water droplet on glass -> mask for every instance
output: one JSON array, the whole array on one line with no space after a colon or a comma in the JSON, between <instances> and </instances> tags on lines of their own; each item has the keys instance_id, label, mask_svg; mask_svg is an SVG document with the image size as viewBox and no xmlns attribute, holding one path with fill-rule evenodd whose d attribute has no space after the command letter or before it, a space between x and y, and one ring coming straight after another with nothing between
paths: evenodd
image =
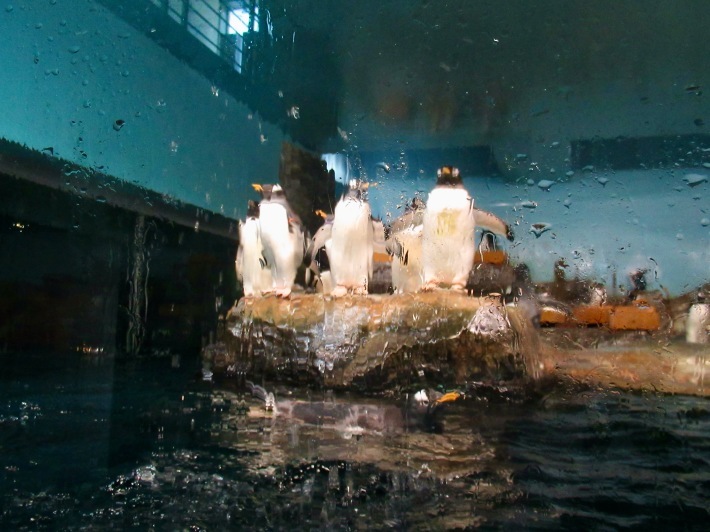
<instances>
[{"instance_id":1,"label":"water droplet on glass","mask_svg":"<svg viewBox=\"0 0 710 532\"><path fill-rule=\"evenodd\" d=\"M68 50L71 54L75 54L79 52L80 51L80 47L77 45L75 45L70 47L69 46Z\"/></svg>"},{"instance_id":2,"label":"water droplet on glass","mask_svg":"<svg viewBox=\"0 0 710 532\"><path fill-rule=\"evenodd\" d=\"M684 235L681 233L677 233L676 235L676 239L681 240L685 239L684 238Z\"/></svg>"},{"instance_id":3,"label":"water droplet on glass","mask_svg":"<svg viewBox=\"0 0 710 532\"><path fill-rule=\"evenodd\" d=\"M54 155L54 148L50 146L42 149L42 153L52 156Z\"/></svg>"},{"instance_id":4,"label":"water droplet on glass","mask_svg":"<svg viewBox=\"0 0 710 532\"><path fill-rule=\"evenodd\" d=\"M537 186L543 190L548 191L554 183L554 181L548 180L540 180L537 184Z\"/></svg>"},{"instance_id":5,"label":"water droplet on glass","mask_svg":"<svg viewBox=\"0 0 710 532\"><path fill-rule=\"evenodd\" d=\"M567 199L565 199L563 203L565 207L569 208L571 206L572 202L568 197Z\"/></svg>"},{"instance_id":6,"label":"water droplet on glass","mask_svg":"<svg viewBox=\"0 0 710 532\"><path fill-rule=\"evenodd\" d=\"M599 183L603 186L605 186L609 181L609 179L605 177L600 177L596 179L598 183Z\"/></svg>"},{"instance_id":7,"label":"water droplet on glass","mask_svg":"<svg viewBox=\"0 0 710 532\"><path fill-rule=\"evenodd\" d=\"M704 227L706 227L710 225L710 218L702 218L701 221L701 225Z\"/></svg>"},{"instance_id":8,"label":"water droplet on glass","mask_svg":"<svg viewBox=\"0 0 710 532\"><path fill-rule=\"evenodd\" d=\"M545 232L551 229L552 225L549 223L541 222L531 224L531 232L538 238Z\"/></svg>"},{"instance_id":9,"label":"water droplet on glass","mask_svg":"<svg viewBox=\"0 0 710 532\"><path fill-rule=\"evenodd\" d=\"M525 208L531 209L535 209L537 207L537 203L533 201L528 200L521 202L521 206Z\"/></svg>"},{"instance_id":10,"label":"water droplet on glass","mask_svg":"<svg viewBox=\"0 0 710 532\"><path fill-rule=\"evenodd\" d=\"M529 186L533 186L535 183L536 182L532 179L528 179L527 181L527 185Z\"/></svg>"},{"instance_id":11,"label":"water droplet on glass","mask_svg":"<svg viewBox=\"0 0 710 532\"><path fill-rule=\"evenodd\" d=\"M116 131L118 131L125 125L125 121L121 119L117 119L114 123L113 125L113 129Z\"/></svg>"},{"instance_id":12,"label":"water droplet on glass","mask_svg":"<svg viewBox=\"0 0 710 532\"><path fill-rule=\"evenodd\" d=\"M6 12L12 12L14 8L13 5L7 5L5 9Z\"/></svg>"},{"instance_id":13,"label":"water droplet on glass","mask_svg":"<svg viewBox=\"0 0 710 532\"><path fill-rule=\"evenodd\" d=\"M42 23L36 23L35 25L35 29L42 29L43 25Z\"/></svg>"},{"instance_id":14,"label":"water droplet on glass","mask_svg":"<svg viewBox=\"0 0 710 532\"><path fill-rule=\"evenodd\" d=\"M97 202L102 203L106 203L107 199L103 196L97 196L96 199Z\"/></svg>"},{"instance_id":15,"label":"water droplet on glass","mask_svg":"<svg viewBox=\"0 0 710 532\"><path fill-rule=\"evenodd\" d=\"M575 172L570 170L571 171L566 172L565 176L570 177L574 176Z\"/></svg>"}]
</instances>

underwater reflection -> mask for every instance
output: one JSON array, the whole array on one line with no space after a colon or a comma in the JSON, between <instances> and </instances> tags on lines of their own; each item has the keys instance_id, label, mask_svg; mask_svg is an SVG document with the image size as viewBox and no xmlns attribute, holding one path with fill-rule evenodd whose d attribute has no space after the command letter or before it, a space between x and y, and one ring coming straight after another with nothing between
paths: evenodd
<instances>
[{"instance_id":1,"label":"underwater reflection","mask_svg":"<svg viewBox=\"0 0 710 532\"><path fill-rule=\"evenodd\" d=\"M0 528L11 530L36 529L321 529L400 528L404 529L497 528L704 528L710 515L706 505L710 481L710 404L707 398L604 390L580 384L557 384L538 397L517 397L491 391L440 402L444 392L425 390L429 403L414 394L379 398L276 386L271 411L263 399L235 381L203 381L198 362L173 367L171 358L126 364L68 364L39 371L38 366L8 365L0 377Z\"/></svg>"}]
</instances>

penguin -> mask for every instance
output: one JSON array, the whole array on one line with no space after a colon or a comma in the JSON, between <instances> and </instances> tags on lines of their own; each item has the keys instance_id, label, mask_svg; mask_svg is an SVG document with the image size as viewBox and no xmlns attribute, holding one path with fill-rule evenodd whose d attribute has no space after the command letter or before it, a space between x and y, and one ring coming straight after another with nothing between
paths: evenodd
<instances>
[{"instance_id":1,"label":"penguin","mask_svg":"<svg viewBox=\"0 0 710 532\"><path fill-rule=\"evenodd\" d=\"M261 192L262 200L259 205L259 225L264 258L267 266L271 270L272 282L270 289L264 290L265 294L274 294L280 297L290 297L297 272L303 260L305 243L305 235L301 221L295 213L291 210L281 185L254 185L255 189Z\"/></svg>"},{"instance_id":2,"label":"penguin","mask_svg":"<svg viewBox=\"0 0 710 532\"><path fill-rule=\"evenodd\" d=\"M706 344L710 343L710 304L707 300L708 298L705 291L701 290L697 295L696 302L690 306L686 322L686 342L697 344Z\"/></svg>"},{"instance_id":3,"label":"penguin","mask_svg":"<svg viewBox=\"0 0 710 532\"><path fill-rule=\"evenodd\" d=\"M428 196L422 222L422 290L431 290L438 287L445 286L464 291L473 262L475 247L475 222L474 201L463 185L459 170L450 166L444 166L437 171L437 184Z\"/></svg>"},{"instance_id":4,"label":"penguin","mask_svg":"<svg viewBox=\"0 0 710 532\"><path fill-rule=\"evenodd\" d=\"M340 297L350 292L360 295L368 294L368 283L373 273L373 248L374 232L370 206L366 198L368 184L357 180L350 180L349 185L349 190L340 200L335 207L330 239L326 243L326 249L330 265L330 270L334 287L332 293L333 297Z\"/></svg>"},{"instance_id":5,"label":"penguin","mask_svg":"<svg viewBox=\"0 0 710 532\"><path fill-rule=\"evenodd\" d=\"M415 197L402 215L391 223L390 230L390 236L386 242L387 251L392 257L392 287L395 293L411 293L418 292L422 285L422 241L423 227L422 223L425 205L421 198Z\"/></svg>"},{"instance_id":6,"label":"penguin","mask_svg":"<svg viewBox=\"0 0 710 532\"><path fill-rule=\"evenodd\" d=\"M422 246L423 224L413 225L392 235L388 241L387 249L392 256L392 287L395 293L416 293L422 288Z\"/></svg>"},{"instance_id":7,"label":"penguin","mask_svg":"<svg viewBox=\"0 0 710 532\"><path fill-rule=\"evenodd\" d=\"M496 238L493 232L487 230L483 230L481 236L478 248L478 252L482 254L486 252L496 251L497 247Z\"/></svg>"},{"instance_id":8,"label":"penguin","mask_svg":"<svg viewBox=\"0 0 710 532\"><path fill-rule=\"evenodd\" d=\"M504 236L510 241L514 241L514 234L512 228L505 221L493 214L475 207L473 211L476 227L483 229L484 235L487 233L493 233Z\"/></svg>"},{"instance_id":9,"label":"penguin","mask_svg":"<svg viewBox=\"0 0 710 532\"><path fill-rule=\"evenodd\" d=\"M306 272L306 286L310 286L312 281L324 295L329 295L332 291L332 280L330 272L330 265L327 253L325 247L327 241L331 238L334 216L326 214L324 211L319 210L315 213L324 218L324 223L316 232L312 238L306 252L304 261L307 267Z\"/></svg>"},{"instance_id":10,"label":"penguin","mask_svg":"<svg viewBox=\"0 0 710 532\"><path fill-rule=\"evenodd\" d=\"M414 197L411 202L406 208L403 214L392 222L390 226L390 232L392 235L410 227L414 227L422 224L422 222L425 206L425 202L418 197Z\"/></svg>"},{"instance_id":11,"label":"penguin","mask_svg":"<svg viewBox=\"0 0 710 532\"><path fill-rule=\"evenodd\" d=\"M271 271L268 267L262 253L262 247L259 223L259 205L252 200L248 200L247 217L243 223L240 219L238 227L239 242L236 260L236 268L237 278L242 282L244 294L247 298L261 295L261 291L270 289L272 284Z\"/></svg>"},{"instance_id":12,"label":"penguin","mask_svg":"<svg viewBox=\"0 0 710 532\"><path fill-rule=\"evenodd\" d=\"M372 218L373 234L373 273L368 282L368 293L372 294L375 293L380 294L389 293L392 284L391 279L391 256L387 250L386 239L386 230L384 224L380 218Z\"/></svg>"}]
</instances>

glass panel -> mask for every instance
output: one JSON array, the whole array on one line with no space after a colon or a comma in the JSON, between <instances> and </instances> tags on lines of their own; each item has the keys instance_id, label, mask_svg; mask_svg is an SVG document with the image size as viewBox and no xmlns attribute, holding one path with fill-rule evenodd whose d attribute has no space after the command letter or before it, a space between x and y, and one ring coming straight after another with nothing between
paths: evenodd
<instances>
[{"instance_id":1,"label":"glass panel","mask_svg":"<svg viewBox=\"0 0 710 532\"><path fill-rule=\"evenodd\" d=\"M2 63L0 141L0 529L524 529L705 529L708 523L710 316L710 166L708 2L517 1L113 0L35 0L0 4L0 56Z\"/></svg>"}]
</instances>

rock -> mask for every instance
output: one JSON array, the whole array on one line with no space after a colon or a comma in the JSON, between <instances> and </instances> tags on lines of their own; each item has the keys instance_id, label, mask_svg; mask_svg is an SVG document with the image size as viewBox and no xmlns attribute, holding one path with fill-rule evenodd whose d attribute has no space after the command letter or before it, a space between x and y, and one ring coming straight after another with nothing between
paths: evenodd
<instances>
[{"instance_id":1,"label":"rock","mask_svg":"<svg viewBox=\"0 0 710 532\"><path fill-rule=\"evenodd\" d=\"M537 332L516 306L503 306L497 299L471 297L450 290L415 294L352 296L334 300L315 294L295 294L287 300L270 297L240 300L230 311L219 339L223 346L219 348L212 346L203 350L203 362L217 373L229 371L247 375L252 379L266 378L306 385L319 385L335 388L355 388L377 391L412 385L461 386L473 381L491 382L523 382L536 376L540 368Z\"/></svg>"}]
</instances>

